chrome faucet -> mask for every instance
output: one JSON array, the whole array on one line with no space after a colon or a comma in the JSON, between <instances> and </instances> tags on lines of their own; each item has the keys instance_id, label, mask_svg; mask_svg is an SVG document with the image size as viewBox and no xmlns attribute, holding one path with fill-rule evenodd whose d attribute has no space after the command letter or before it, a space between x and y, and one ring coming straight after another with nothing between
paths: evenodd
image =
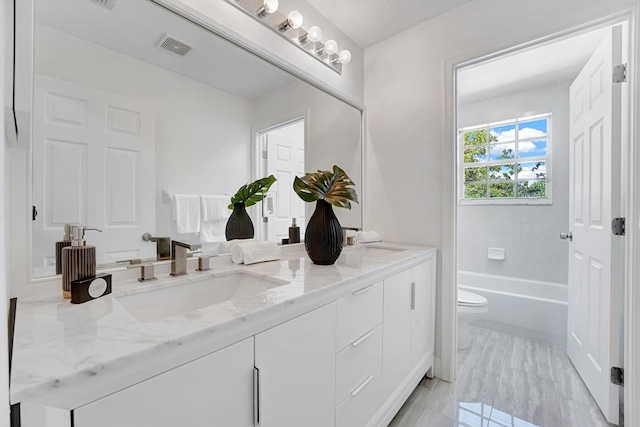
<instances>
[{"instance_id":1,"label":"chrome faucet","mask_svg":"<svg viewBox=\"0 0 640 427\"><path fill-rule=\"evenodd\" d=\"M144 233L142 236L142 240L146 242L157 242L157 260L167 260L171 258L171 254L170 237L154 237L149 233Z\"/></svg>"},{"instance_id":2,"label":"chrome faucet","mask_svg":"<svg viewBox=\"0 0 640 427\"><path fill-rule=\"evenodd\" d=\"M171 243L171 276L176 276L183 275L187 274L187 256L190 250L195 250L201 248L201 244L195 244L185 243L173 240Z\"/></svg>"}]
</instances>

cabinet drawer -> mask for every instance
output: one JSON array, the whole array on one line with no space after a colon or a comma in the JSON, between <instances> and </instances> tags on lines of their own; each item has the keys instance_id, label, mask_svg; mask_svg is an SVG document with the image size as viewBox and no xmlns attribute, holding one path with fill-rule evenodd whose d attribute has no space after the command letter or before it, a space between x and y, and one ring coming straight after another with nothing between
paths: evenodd
<instances>
[{"instance_id":1,"label":"cabinet drawer","mask_svg":"<svg viewBox=\"0 0 640 427\"><path fill-rule=\"evenodd\" d=\"M352 391L348 396L336 409L336 427L363 427L380 406L382 402L382 391L381 368L378 368L372 375L368 377Z\"/></svg>"},{"instance_id":2,"label":"cabinet drawer","mask_svg":"<svg viewBox=\"0 0 640 427\"><path fill-rule=\"evenodd\" d=\"M382 282L358 290L349 295L342 298L337 301L337 324L336 347L337 352L341 350L382 322L383 303L383 289Z\"/></svg>"},{"instance_id":3,"label":"cabinet drawer","mask_svg":"<svg viewBox=\"0 0 640 427\"><path fill-rule=\"evenodd\" d=\"M357 339L349 345L336 356L336 402L340 403L361 383L381 365L382 361L382 328L380 324L378 326Z\"/></svg>"}]
</instances>

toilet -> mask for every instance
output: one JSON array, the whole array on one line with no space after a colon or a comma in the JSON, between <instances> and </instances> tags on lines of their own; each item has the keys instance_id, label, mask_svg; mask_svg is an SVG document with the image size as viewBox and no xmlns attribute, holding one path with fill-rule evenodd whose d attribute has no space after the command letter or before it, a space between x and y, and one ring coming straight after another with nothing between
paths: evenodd
<instances>
[{"instance_id":1,"label":"toilet","mask_svg":"<svg viewBox=\"0 0 640 427\"><path fill-rule=\"evenodd\" d=\"M458 289L457 308L458 320L457 349L467 349L471 344L472 337L470 330L470 323L478 320L484 317L488 311L488 302L486 298L480 295L460 289Z\"/></svg>"}]
</instances>

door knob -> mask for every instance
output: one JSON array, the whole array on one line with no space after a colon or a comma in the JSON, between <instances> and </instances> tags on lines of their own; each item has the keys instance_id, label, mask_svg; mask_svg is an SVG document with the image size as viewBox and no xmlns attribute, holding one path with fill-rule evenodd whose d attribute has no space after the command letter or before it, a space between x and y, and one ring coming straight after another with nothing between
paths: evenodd
<instances>
[{"instance_id":1,"label":"door knob","mask_svg":"<svg viewBox=\"0 0 640 427\"><path fill-rule=\"evenodd\" d=\"M567 239L571 241L573 240L573 236L572 232L567 232L569 233L560 233L560 239L564 240L568 240Z\"/></svg>"}]
</instances>

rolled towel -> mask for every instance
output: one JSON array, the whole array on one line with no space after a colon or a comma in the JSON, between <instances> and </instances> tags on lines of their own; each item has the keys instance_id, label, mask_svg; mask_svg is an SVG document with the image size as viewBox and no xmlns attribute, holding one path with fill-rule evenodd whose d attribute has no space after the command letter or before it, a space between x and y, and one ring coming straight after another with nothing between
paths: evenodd
<instances>
[{"instance_id":1,"label":"rolled towel","mask_svg":"<svg viewBox=\"0 0 640 427\"><path fill-rule=\"evenodd\" d=\"M236 245L241 243L256 242L261 241L256 239L250 238L252 239L236 239L228 241L223 241L219 243L218 250L218 254L223 254L230 253L232 248Z\"/></svg>"},{"instance_id":2,"label":"rolled towel","mask_svg":"<svg viewBox=\"0 0 640 427\"><path fill-rule=\"evenodd\" d=\"M355 242L361 243L378 242L382 240L381 237L376 231L371 230L369 231L357 231L354 238Z\"/></svg>"},{"instance_id":3,"label":"rolled towel","mask_svg":"<svg viewBox=\"0 0 640 427\"><path fill-rule=\"evenodd\" d=\"M254 242L240 243L232 247L231 252L231 258L234 263L247 265L266 261L279 260L281 256L280 249L275 242L267 241L262 241L258 242Z\"/></svg>"}]
</instances>

